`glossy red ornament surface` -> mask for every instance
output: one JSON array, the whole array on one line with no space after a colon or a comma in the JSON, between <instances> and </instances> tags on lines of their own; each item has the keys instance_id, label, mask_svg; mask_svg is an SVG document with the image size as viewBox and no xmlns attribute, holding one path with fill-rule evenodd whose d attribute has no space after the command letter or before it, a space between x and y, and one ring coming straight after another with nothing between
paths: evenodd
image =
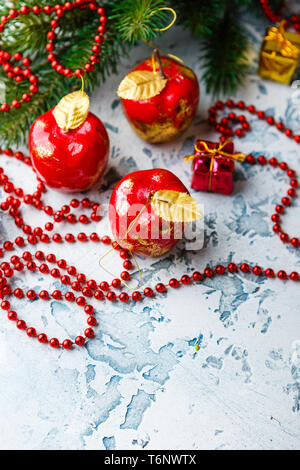
<instances>
[{"instance_id":1,"label":"glossy red ornament surface","mask_svg":"<svg viewBox=\"0 0 300 470\"><path fill-rule=\"evenodd\" d=\"M199 101L199 86L197 78L193 71L186 66L168 57L162 57L161 60L164 73L168 80L164 89L157 95L146 100L140 100L122 99L123 108L126 116L133 128L141 138L151 143L158 143L167 142L173 140L183 133L190 125L196 113ZM153 71L152 59L150 58L135 67L132 71L142 70Z\"/></svg>"},{"instance_id":2,"label":"glossy red ornament surface","mask_svg":"<svg viewBox=\"0 0 300 470\"><path fill-rule=\"evenodd\" d=\"M84 123L76 129L66 132L58 126L54 117L52 109L41 116L34 122L31 128L29 136L29 148L33 167L42 181L49 186L53 188L67 193L87 190L97 182L104 172L108 160L109 150L109 138L106 130L103 124L94 114L90 113Z\"/></svg>"},{"instance_id":3,"label":"glossy red ornament surface","mask_svg":"<svg viewBox=\"0 0 300 470\"><path fill-rule=\"evenodd\" d=\"M109 207L109 217L112 230L114 237L123 248L129 249L134 252L146 256L154 257L161 256L175 246L179 239L175 235L179 228L182 232L182 223L177 223L169 222L165 224L161 217L157 216L150 204L151 197L156 191L163 190L171 190L190 194L179 178L169 171L164 169L151 169L131 173L124 177L117 185L112 194ZM153 237L153 233L158 236ZM154 230L157 227L159 231Z\"/></svg>"}]
</instances>

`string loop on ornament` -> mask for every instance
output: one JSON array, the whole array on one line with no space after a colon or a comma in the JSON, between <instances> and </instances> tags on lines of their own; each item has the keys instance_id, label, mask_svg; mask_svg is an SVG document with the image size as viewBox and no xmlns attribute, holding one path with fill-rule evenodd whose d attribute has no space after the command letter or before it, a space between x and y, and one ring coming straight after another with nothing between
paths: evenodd
<instances>
[{"instance_id":1,"label":"string loop on ornament","mask_svg":"<svg viewBox=\"0 0 300 470\"><path fill-rule=\"evenodd\" d=\"M142 272L140 268L137 260L129 246L127 245L130 253L138 269L140 276L140 282L138 286L134 289L127 284L124 280L120 279L120 280L129 290L134 291L134 290L142 287L143 283ZM109 254L113 251L114 251L114 248L112 248L102 256L99 261L99 266L107 273L113 277L117 277L116 276L102 265L102 260ZM127 241L123 239L122 241L125 241L126 243L127 244Z\"/></svg>"},{"instance_id":2,"label":"string loop on ornament","mask_svg":"<svg viewBox=\"0 0 300 470\"><path fill-rule=\"evenodd\" d=\"M153 28L154 31L164 32L172 27L176 21L177 17L177 13L176 12L173 8L167 7L164 7L157 9L150 13L150 17L151 16L161 11L169 11L173 14L173 18L170 23L166 27L162 28Z\"/></svg>"},{"instance_id":3,"label":"string loop on ornament","mask_svg":"<svg viewBox=\"0 0 300 470\"><path fill-rule=\"evenodd\" d=\"M147 45L153 49L152 60L153 72L157 74L156 67L156 63L155 51L157 51L183 64L184 64L184 61L178 57L172 54L170 54L159 48L154 45L152 41L148 41L144 40L144 41ZM169 7L162 7L152 12L150 15L151 16L160 11L169 11L173 14L173 18L169 25L163 28L153 28L154 31L158 31L162 32L167 30L171 28L173 26L177 19L177 14L175 10Z\"/></svg>"},{"instance_id":4,"label":"string loop on ornament","mask_svg":"<svg viewBox=\"0 0 300 470\"><path fill-rule=\"evenodd\" d=\"M82 85L81 86L81 90L79 90L83 93L84 92L85 84L83 75L80 75Z\"/></svg>"}]
</instances>

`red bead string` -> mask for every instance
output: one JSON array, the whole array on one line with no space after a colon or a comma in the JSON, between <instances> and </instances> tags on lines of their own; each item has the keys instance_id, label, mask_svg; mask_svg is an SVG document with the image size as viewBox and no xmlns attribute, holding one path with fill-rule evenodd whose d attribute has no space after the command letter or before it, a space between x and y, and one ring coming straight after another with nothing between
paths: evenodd
<instances>
[{"instance_id":1,"label":"red bead string","mask_svg":"<svg viewBox=\"0 0 300 470\"><path fill-rule=\"evenodd\" d=\"M284 133L288 138L293 139L298 144L300 144L300 135L295 135L291 129L285 127L282 122L278 122L271 116L267 116L264 111L257 110L253 105L248 106L242 101L236 103L231 100L227 100L226 102L218 101L215 106L209 109L209 123L214 126L215 130L221 134L221 142L235 135L240 138L244 137L246 133L251 131L250 125L244 114L238 114L233 111L234 108L240 111L246 111L257 116L260 119L265 121L271 126L275 126L277 130ZM246 163L253 165L257 163L262 166L269 165L274 168L278 168L287 174L289 178L289 188L286 195L284 195L275 207L275 211L271 218L272 222L274 222L273 231L279 235L282 243L289 243L297 249L300 245L300 241L298 237L290 236L282 230L280 223L281 217L292 204L293 199L296 197L296 190L299 186L295 171L289 167L286 162L278 162L276 158L270 158L268 161L265 156L260 155L257 159L251 154L246 157ZM226 107L231 111L217 123L217 116L218 112L223 112ZM237 123L240 126L233 131L232 125Z\"/></svg>"},{"instance_id":2,"label":"red bead string","mask_svg":"<svg viewBox=\"0 0 300 470\"><path fill-rule=\"evenodd\" d=\"M0 19L0 37L6 25L12 20L16 18L20 15L27 15L31 13L39 16L42 12L48 15L55 15L51 22L51 30L47 33L48 42L46 46L47 56L52 68L58 73L70 77L74 75L78 77L83 77L85 73L93 72L95 64L99 63L99 55L101 51L100 45L103 41L103 36L106 31L107 18L103 7L98 7L94 0L75 0L72 2L69 1L63 4L58 4L54 7L49 6L41 7L36 5L31 8L23 5L19 10L13 9L10 10L8 16L2 16ZM57 35L56 31L59 27L60 19L64 16L66 12L76 8L85 9L87 8L98 13L100 25L97 28L97 33L94 39L96 44L92 47L92 54L90 57L89 62L84 65L83 69L72 70L63 66L59 61L55 52L55 40ZM7 75L9 79L14 79L17 83L27 80L29 81L29 87L28 92L23 94L21 100L14 99L11 104L3 103L0 107L0 111L7 112L14 108L18 108L24 103L31 101L33 95L38 93L38 78L32 71L30 67L31 63L30 59L17 52L11 56L7 51L0 49L0 64ZM16 66L15 62L22 62Z\"/></svg>"},{"instance_id":3,"label":"red bead string","mask_svg":"<svg viewBox=\"0 0 300 470\"><path fill-rule=\"evenodd\" d=\"M300 15L291 15L290 18L286 19L285 22L285 28L287 28L290 26L292 26L299 35L300 33Z\"/></svg>"},{"instance_id":4,"label":"red bead string","mask_svg":"<svg viewBox=\"0 0 300 470\"><path fill-rule=\"evenodd\" d=\"M106 31L107 18L103 7L97 7L94 1L80 0L73 2L67 2L63 5L54 7L56 15L54 19L51 22L51 30L47 33L48 41L46 49L49 53L47 57L49 62L51 63L51 67L55 69L59 74L63 74L67 77L74 75L80 78L87 72L94 72L94 65L99 62L99 55L101 51L100 45L103 41L103 36ZM74 71L60 64L54 52L55 48L56 30L59 26L60 19L62 18L67 10L71 10L79 6L82 9L88 8L93 11L96 11L99 16L99 20L100 24L97 29L97 34L94 39L96 44L92 48L92 54L88 63L84 67L83 69L77 69Z\"/></svg>"},{"instance_id":5,"label":"red bead string","mask_svg":"<svg viewBox=\"0 0 300 470\"><path fill-rule=\"evenodd\" d=\"M14 219L16 226L24 233L13 241L6 240L0 249L0 258L10 258L0 264L0 288L1 308L7 312L8 319L16 323L17 328L25 331L29 337L36 338L41 343L47 343L54 348L72 349L73 345L83 346L87 339L93 338L94 334L93 328L97 323L93 306L88 303L91 298L101 302L138 302L145 298L151 298L156 294L165 294L169 288L175 289L193 283L197 283L214 276L240 272L284 280L300 281L299 273L295 271L289 274L283 269L276 273L272 268L263 269L260 265L251 267L248 263L221 265L214 267L207 266L202 272L196 271L189 275L185 274L179 279L172 278L166 284L159 282L154 288L146 287L141 291L135 291L129 294L125 290L121 280L128 282L131 278L129 271L133 269L130 252L122 248L107 235L100 238L97 233L88 234L81 232L76 236L70 233L63 236L57 231L53 233L56 225L63 223L88 225L91 221L100 221L98 213L99 204L86 197L80 201L73 199L56 211L50 206L43 203L43 194L47 192L44 184L38 181L36 189L32 194L25 194L22 188L16 187L1 167L0 169L0 184L8 195L0 205L0 209ZM40 299L47 302L52 299L74 303L81 307L87 316L87 327L82 334L76 337L74 341L67 339L60 341L56 338L48 339L47 335L26 324L11 307L11 301L13 297L17 298ZM120 278L113 279L111 283L90 279L83 273L78 273L76 267L67 263L64 259L57 259L54 253L47 254L40 250L33 253L25 250L20 256L12 253L18 249L41 242L47 245L54 243L85 243L89 241L111 246L118 252L123 264L123 270L120 274ZM245 116L237 114L234 109L256 115L285 134L289 138L293 138L299 145L300 137L295 135L280 122L258 110L252 105L248 106L242 101L236 103L230 99L225 102L219 101L209 109L209 122L221 136L221 141L235 135L240 138L250 131L250 125ZM274 232L278 234L283 243L289 243L297 249L300 244L298 237L289 237L281 228L281 217L292 204L298 185L295 171L289 168L286 162L279 163L274 157L268 160L262 155L256 158L252 155L247 155L246 162L252 165L256 163L262 166L269 165L285 172L290 179L290 187L287 193L276 206L272 219ZM25 292L19 288L13 289L13 274L27 270L33 273L48 275L70 289L64 295L58 288L51 293L44 289L38 293L31 289ZM30 205L36 210L43 211L51 218L43 227L32 227L25 222L20 212L22 205ZM4 149L3 154L10 158L13 157L31 167L31 160L20 152L14 152L10 149ZM80 208L90 211L89 217L85 214L76 215L73 211ZM224 114L225 108L229 108L229 114L217 121L218 113ZM238 129L233 130L232 125L237 123L241 124Z\"/></svg>"},{"instance_id":6,"label":"red bead string","mask_svg":"<svg viewBox=\"0 0 300 470\"><path fill-rule=\"evenodd\" d=\"M278 11L274 12L271 7L269 3L269 0L260 0L261 5L265 15L269 20L270 22L275 23L279 21L282 18L283 8L285 4L285 1L282 1L279 6Z\"/></svg>"},{"instance_id":7,"label":"red bead string","mask_svg":"<svg viewBox=\"0 0 300 470\"><path fill-rule=\"evenodd\" d=\"M275 23L281 20L282 18L283 12L283 8L285 4L285 3L286 2L282 1L278 9L278 11L274 12L271 7L269 1L270 0L260 0L261 5L264 13L267 18L271 23ZM299 34L300 34L300 15L292 15L287 19L285 21L285 26L286 28L290 26L294 27L295 31Z\"/></svg>"}]
</instances>

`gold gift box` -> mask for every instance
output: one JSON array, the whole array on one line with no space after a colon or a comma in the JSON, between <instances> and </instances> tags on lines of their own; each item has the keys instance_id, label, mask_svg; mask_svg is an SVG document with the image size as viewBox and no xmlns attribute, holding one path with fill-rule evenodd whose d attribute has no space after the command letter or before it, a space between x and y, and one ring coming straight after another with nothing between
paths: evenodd
<instances>
[{"instance_id":1,"label":"gold gift box","mask_svg":"<svg viewBox=\"0 0 300 470\"><path fill-rule=\"evenodd\" d=\"M269 28L263 42L260 54L260 57L258 73L262 78L272 80L286 84L290 84L295 71L297 67L300 53L300 35L294 33L286 32L282 23L277 27Z\"/></svg>"}]
</instances>

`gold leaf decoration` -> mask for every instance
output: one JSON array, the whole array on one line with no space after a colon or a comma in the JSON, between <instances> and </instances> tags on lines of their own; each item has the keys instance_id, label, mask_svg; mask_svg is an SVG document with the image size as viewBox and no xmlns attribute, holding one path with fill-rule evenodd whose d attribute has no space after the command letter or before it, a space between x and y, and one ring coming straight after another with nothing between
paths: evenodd
<instances>
[{"instance_id":1,"label":"gold leaf decoration","mask_svg":"<svg viewBox=\"0 0 300 470\"><path fill-rule=\"evenodd\" d=\"M189 194L181 192L169 190L161 190L156 192L155 192L151 199L151 204L156 214L166 221L177 222L189 222L201 219L202 215L199 207L196 201Z\"/></svg>"},{"instance_id":2,"label":"gold leaf decoration","mask_svg":"<svg viewBox=\"0 0 300 470\"><path fill-rule=\"evenodd\" d=\"M159 94L165 87L167 83L167 79L162 78L159 74L150 71L142 70L135 70L137 71L130 72L122 81L119 86L117 93L119 97L124 99L141 100L146 100L151 98Z\"/></svg>"},{"instance_id":3,"label":"gold leaf decoration","mask_svg":"<svg viewBox=\"0 0 300 470\"><path fill-rule=\"evenodd\" d=\"M89 111L89 97L83 90L79 90L69 94L63 97L54 109L53 113L58 126L66 132L70 130L75 129L82 125L86 119L88 115Z\"/></svg>"}]
</instances>

